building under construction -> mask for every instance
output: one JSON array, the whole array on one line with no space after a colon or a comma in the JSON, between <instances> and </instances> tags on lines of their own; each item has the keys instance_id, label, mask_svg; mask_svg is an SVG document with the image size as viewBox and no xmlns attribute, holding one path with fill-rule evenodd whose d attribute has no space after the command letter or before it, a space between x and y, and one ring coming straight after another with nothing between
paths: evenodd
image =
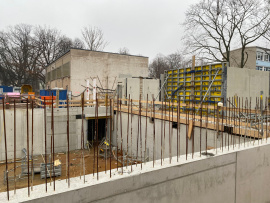
<instances>
[{"instance_id":1,"label":"building under construction","mask_svg":"<svg viewBox=\"0 0 270 203\"><path fill-rule=\"evenodd\" d=\"M143 86L142 78L134 79L139 90L134 97L130 96L132 91L128 87L120 96L121 85L134 88L128 80L119 80L117 93L97 91L96 95L85 96L85 93L71 99L60 100L52 96L48 99L26 98L24 104L18 104L15 99L7 105L6 101L2 99L0 116L1 128L0 147L1 175L3 180L0 184L0 202L15 202L19 201L50 202L62 201L71 202L119 202L132 201L153 202L225 202L261 202L270 201L270 196L268 192L270 152L269 141L269 107L268 103L269 75L259 71L227 67L226 63L167 71L160 87L161 101L158 101L158 90L153 96L148 85ZM262 85L255 85L258 80Z\"/></svg>"}]
</instances>

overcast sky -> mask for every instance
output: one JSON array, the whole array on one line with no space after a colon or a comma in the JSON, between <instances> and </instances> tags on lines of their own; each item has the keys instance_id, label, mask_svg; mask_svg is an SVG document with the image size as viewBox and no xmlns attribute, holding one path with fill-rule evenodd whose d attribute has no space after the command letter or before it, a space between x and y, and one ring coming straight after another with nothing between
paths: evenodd
<instances>
[{"instance_id":1,"label":"overcast sky","mask_svg":"<svg viewBox=\"0 0 270 203\"><path fill-rule=\"evenodd\" d=\"M103 30L105 37L109 44L104 51L114 52L118 52L120 47L127 47L132 55L140 54L144 56L148 56L150 61L159 53L167 55L181 49L181 37L184 31L181 24L184 20L185 12L190 5L200 0L190 0L186 1L182 0L0 0L0 29L3 30L8 26L23 23L34 25L47 25L53 28L57 28L64 34L72 38L81 37L81 28L88 25L97 26Z\"/></svg>"}]
</instances>

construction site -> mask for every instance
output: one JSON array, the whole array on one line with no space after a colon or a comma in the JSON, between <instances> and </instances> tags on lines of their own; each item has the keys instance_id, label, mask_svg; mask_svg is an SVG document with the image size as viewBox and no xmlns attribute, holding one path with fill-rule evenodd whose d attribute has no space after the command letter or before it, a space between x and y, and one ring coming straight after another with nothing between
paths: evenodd
<instances>
[{"instance_id":1,"label":"construction site","mask_svg":"<svg viewBox=\"0 0 270 203\"><path fill-rule=\"evenodd\" d=\"M268 187L270 182L269 167L270 160L269 131L270 114L269 105L269 75L260 71L230 67L225 62L205 65L188 67L165 71L160 80L146 77L144 68L145 58L134 58L132 64L140 64L141 74L123 73L121 68L112 78L109 74L91 75L91 80L86 80L86 86L80 85L77 78L72 76L74 62L68 62L70 53L75 55L80 52L76 50L64 55L58 68L47 79L47 87L67 87L64 100L60 95L63 89L47 90L47 96L3 97L1 101L0 128L0 202L122 202L126 201L141 202L157 201L162 202L225 202L263 202L270 201ZM59 82L62 73L71 76ZM76 97L67 91L80 92ZM56 60L49 69L58 66ZM82 79L84 85L86 79Z\"/></svg>"}]
</instances>

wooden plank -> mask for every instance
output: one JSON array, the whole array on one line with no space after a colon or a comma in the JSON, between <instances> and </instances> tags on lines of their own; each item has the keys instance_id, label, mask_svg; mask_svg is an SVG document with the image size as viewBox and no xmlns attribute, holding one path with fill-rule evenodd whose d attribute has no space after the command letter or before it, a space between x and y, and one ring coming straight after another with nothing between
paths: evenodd
<instances>
[{"instance_id":1,"label":"wooden plank","mask_svg":"<svg viewBox=\"0 0 270 203\"><path fill-rule=\"evenodd\" d=\"M189 121L188 134L188 138L191 139L191 135L193 130L193 124L192 120Z\"/></svg>"}]
</instances>

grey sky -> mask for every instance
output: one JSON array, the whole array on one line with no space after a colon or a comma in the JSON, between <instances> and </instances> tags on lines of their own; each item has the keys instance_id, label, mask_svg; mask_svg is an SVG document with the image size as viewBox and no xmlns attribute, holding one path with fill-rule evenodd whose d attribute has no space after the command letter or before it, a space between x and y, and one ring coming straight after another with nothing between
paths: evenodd
<instances>
[{"instance_id":1,"label":"grey sky","mask_svg":"<svg viewBox=\"0 0 270 203\"><path fill-rule=\"evenodd\" d=\"M158 53L169 54L181 48L181 36L183 29L180 24L184 19L186 10L190 4L198 2L198 0L190 0L188 1L178 0L102 0L0 0L0 29L3 30L8 26L23 23L35 25L47 25L51 27L59 29L64 34L72 38L81 37L81 27L88 25L100 27L104 32L105 37L109 44L104 51L117 52L122 47L127 47L131 54L140 54L144 56L149 56L151 61Z\"/></svg>"}]
</instances>

